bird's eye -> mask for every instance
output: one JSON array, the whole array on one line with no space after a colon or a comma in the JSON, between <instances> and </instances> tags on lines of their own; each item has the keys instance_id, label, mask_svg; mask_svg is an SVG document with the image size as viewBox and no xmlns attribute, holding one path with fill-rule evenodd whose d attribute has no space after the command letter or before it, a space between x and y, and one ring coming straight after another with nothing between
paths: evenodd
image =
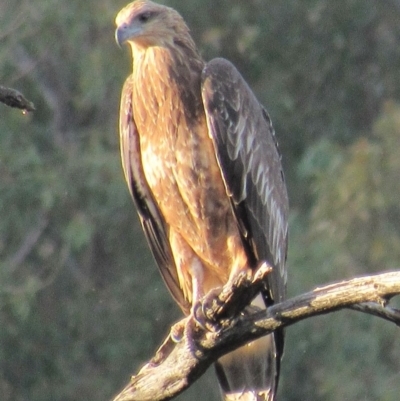
<instances>
[{"instance_id":1,"label":"bird's eye","mask_svg":"<svg viewBox=\"0 0 400 401\"><path fill-rule=\"evenodd\" d=\"M143 13L139 15L138 14L138 19L141 23L145 23L148 22L152 15L150 12L147 12Z\"/></svg>"}]
</instances>

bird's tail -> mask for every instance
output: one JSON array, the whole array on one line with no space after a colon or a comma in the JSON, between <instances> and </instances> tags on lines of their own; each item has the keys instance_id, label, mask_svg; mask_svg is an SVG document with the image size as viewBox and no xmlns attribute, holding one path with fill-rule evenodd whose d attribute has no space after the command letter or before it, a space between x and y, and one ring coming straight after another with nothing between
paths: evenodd
<instances>
[{"instance_id":1,"label":"bird's tail","mask_svg":"<svg viewBox=\"0 0 400 401\"><path fill-rule=\"evenodd\" d=\"M226 355L219 359L215 365L217 375L223 395L225 401L274 401L278 382L280 366L280 361L283 349L283 332L278 331L249 343ZM252 305L260 306L261 295L254 300Z\"/></svg>"}]
</instances>

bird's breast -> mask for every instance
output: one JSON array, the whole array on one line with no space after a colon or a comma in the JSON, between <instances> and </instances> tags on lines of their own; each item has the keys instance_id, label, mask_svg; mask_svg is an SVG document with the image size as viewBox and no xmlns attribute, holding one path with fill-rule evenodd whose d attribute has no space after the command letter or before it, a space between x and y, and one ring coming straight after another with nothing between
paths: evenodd
<instances>
[{"instance_id":1,"label":"bird's breast","mask_svg":"<svg viewBox=\"0 0 400 401\"><path fill-rule=\"evenodd\" d=\"M159 115L157 124L147 128L147 135L140 135L142 160L143 166L147 181L162 212L169 224L184 232L185 237L204 235L206 230L208 235L217 236L221 226L221 222L229 209L229 204L218 165L215 156L212 143L207 134L205 119L199 119L197 124L186 124L184 116L169 117ZM169 123L162 124L160 120L164 122L172 120L178 121L177 125Z\"/></svg>"},{"instance_id":2,"label":"bird's breast","mask_svg":"<svg viewBox=\"0 0 400 401\"><path fill-rule=\"evenodd\" d=\"M179 87L178 83L174 81L164 82L167 73L154 72L136 86L133 93L134 119L139 133L142 163L145 176L153 195L168 226L181 236L205 263L217 269L219 265L225 268L230 262L229 238L238 236L237 228L215 153L214 147L208 131L204 109L198 109L195 114L186 106L187 98ZM237 238L234 243L240 243Z\"/></svg>"}]
</instances>

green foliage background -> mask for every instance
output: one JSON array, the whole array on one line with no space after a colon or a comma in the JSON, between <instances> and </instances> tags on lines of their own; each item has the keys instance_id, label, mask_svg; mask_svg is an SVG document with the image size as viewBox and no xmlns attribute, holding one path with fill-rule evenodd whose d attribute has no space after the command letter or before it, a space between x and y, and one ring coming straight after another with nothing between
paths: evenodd
<instances>
[{"instance_id":1,"label":"green foliage background","mask_svg":"<svg viewBox=\"0 0 400 401\"><path fill-rule=\"evenodd\" d=\"M120 89L131 67L128 49L119 50L114 42L114 16L126 2L103 0L23 0L0 3L0 84L17 88L36 104L37 112L28 116L0 104L0 392L2 401L107 400L125 384L131 374L152 354L171 324L180 314L163 285L144 240L122 176L118 152L117 123ZM221 55L234 62L271 113L282 150L291 203L288 294L294 295L330 281L400 267L400 23L400 3L396 0L317 0L277 2L273 0L171 0L165 3L178 9L186 19L206 59ZM378 319L346 311L305 321L288 329L279 399L312 401L369 400L397 401L400 390L400 342L397 328ZM218 390L211 372L178 399L183 400L218 399Z\"/></svg>"}]
</instances>

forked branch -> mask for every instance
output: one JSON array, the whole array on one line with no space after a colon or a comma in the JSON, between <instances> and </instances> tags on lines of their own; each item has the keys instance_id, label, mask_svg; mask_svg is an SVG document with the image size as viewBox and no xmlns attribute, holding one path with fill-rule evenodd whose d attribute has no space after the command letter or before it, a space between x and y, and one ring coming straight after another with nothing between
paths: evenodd
<instances>
[{"instance_id":1,"label":"forked branch","mask_svg":"<svg viewBox=\"0 0 400 401\"><path fill-rule=\"evenodd\" d=\"M137 375L132 377L129 384L115 397L113 401L158 401L172 399L188 387L204 373L210 365L223 355L250 341L270 333L276 329L285 327L307 318L336 311L340 309L347 308L375 315L390 321L400 326L400 311L387 305L392 297L400 294L400 272L391 272L377 275L358 278L327 285L272 306L268 310L251 313L241 313L239 317L225 317L220 319L213 326L214 330L200 327L193 318L186 318L173 327L171 332L182 334L180 341L174 343L175 336L169 335L152 360L141 369ZM221 317L221 302L216 302L204 311L210 322L216 317ZM234 304L239 302L238 296L227 296L229 288L220 296L229 304L223 310L237 310ZM241 277L232 286L232 295L249 285L249 279ZM256 287L270 270L266 269L251 282Z\"/></svg>"}]
</instances>

